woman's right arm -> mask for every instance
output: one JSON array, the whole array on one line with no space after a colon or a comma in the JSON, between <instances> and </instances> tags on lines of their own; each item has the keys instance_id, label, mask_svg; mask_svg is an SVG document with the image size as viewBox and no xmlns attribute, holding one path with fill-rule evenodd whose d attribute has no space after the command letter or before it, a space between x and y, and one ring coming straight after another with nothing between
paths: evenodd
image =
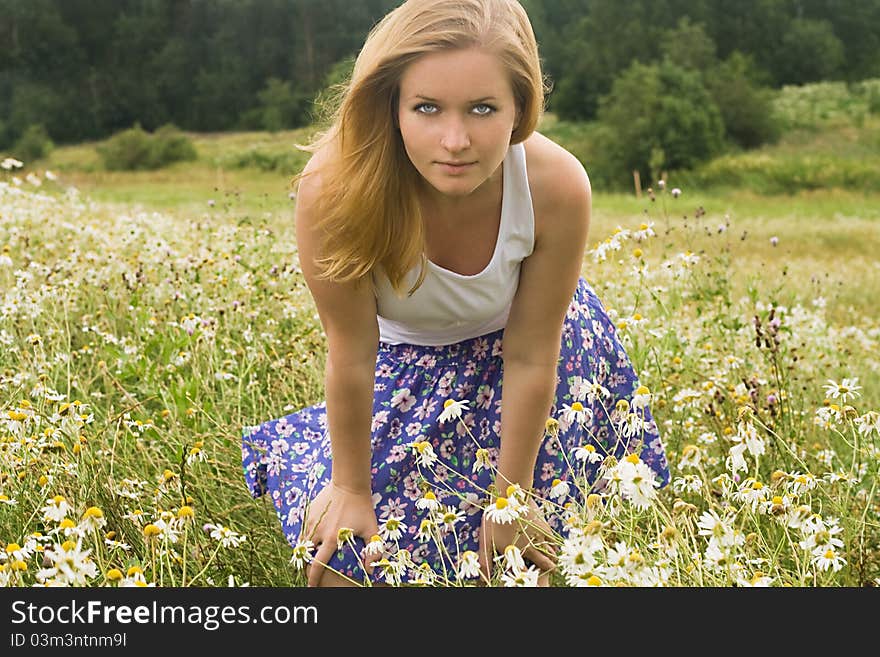
<instances>
[{"instance_id":1,"label":"woman's right arm","mask_svg":"<svg viewBox=\"0 0 880 657\"><path fill-rule=\"evenodd\" d=\"M315 202L321 192L320 178L315 174L302 178L298 190L295 214L297 244L303 274L314 300L327 338L328 350L325 373L326 412L332 452L331 483L310 504L304 538L311 538L317 545L316 561L326 564L336 547L336 537L340 527L348 527L368 541L378 528L372 503L371 476L371 431L375 367L379 336L374 293L369 280L343 283L318 279L315 261L321 239L315 227ZM310 568L309 585L317 585L322 568ZM306 167L307 173L320 163L316 154Z\"/></svg>"}]
</instances>

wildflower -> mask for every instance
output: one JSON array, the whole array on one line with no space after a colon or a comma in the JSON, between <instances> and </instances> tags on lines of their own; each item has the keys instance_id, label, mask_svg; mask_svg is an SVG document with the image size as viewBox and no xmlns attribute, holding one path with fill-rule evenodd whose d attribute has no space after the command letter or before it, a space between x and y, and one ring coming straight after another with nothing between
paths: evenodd
<instances>
[{"instance_id":1,"label":"wildflower","mask_svg":"<svg viewBox=\"0 0 880 657\"><path fill-rule=\"evenodd\" d=\"M805 539L799 542L800 547L813 553L822 552L829 549L842 548L844 545L843 541L835 536L844 530L832 520L824 521L819 519L818 525L807 535Z\"/></svg>"},{"instance_id":2,"label":"wildflower","mask_svg":"<svg viewBox=\"0 0 880 657\"><path fill-rule=\"evenodd\" d=\"M393 586L399 586L401 582L402 576L405 571L405 564L398 560L392 561L386 558L382 558L375 565L379 567L381 576L385 579L386 583Z\"/></svg>"},{"instance_id":3,"label":"wildflower","mask_svg":"<svg viewBox=\"0 0 880 657\"><path fill-rule=\"evenodd\" d=\"M365 547L364 551L366 555L382 555L385 551L385 543L379 535L373 535Z\"/></svg>"},{"instance_id":4,"label":"wildflower","mask_svg":"<svg viewBox=\"0 0 880 657\"><path fill-rule=\"evenodd\" d=\"M231 547L233 548L237 547L246 540L246 536L240 535L225 526L219 525L215 525L208 523L204 527L210 530L210 536L220 542L221 546L225 548Z\"/></svg>"},{"instance_id":5,"label":"wildflower","mask_svg":"<svg viewBox=\"0 0 880 657\"><path fill-rule=\"evenodd\" d=\"M306 540L304 541L299 541L294 547L290 562L296 569L301 570L306 564L311 563L314 557L313 553L314 549L314 543L310 540Z\"/></svg>"},{"instance_id":6,"label":"wildflower","mask_svg":"<svg viewBox=\"0 0 880 657\"><path fill-rule=\"evenodd\" d=\"M688 444L683 447L681 460L680 460L678 465L679 469L692 468L698 468L700 465L702 452L701 452L700 448L692 444Z\"/></svg>"},{"instance_id":7,"label":"wildflower","mask_svg":"<svg viewBox=\"0 0 880 657\"><path fill-rule=\"evenodd\" d=\"M838 383L830 379L825 386L825 394L832 399L840 398L843 404L850 399L860 396L861 386L857 385L858 378L844 378Z\"/></svg>"},{"instance_id":8,"label":"wildflower","mask_svg":"<svg viewBox=\"0 0 880 657\"><path fill-rule=\"evenodd\" d=\"M858 428L859 433L867 437L872 430L876 435L880 436L880 413L873 411L868 411L868 412L854 420L854 421Z\"/></svg>"},{"instance_id":9,"label":"wildflower","mask_svg":"<svg viewBox=\"0 0 880 657\"><path fill-rule=\"evenodd\" d=\"M833 549L829 548L824 551L820 549L813 556L812 563L818 567L821 571L826 571L830 568L832 572L836 572L843 568L846 563L845 559L837 554Z\"/></svg>"},{"instance_id":10,"label":"wildflower","mask_svg":"<svg viewBox=\"0 0 880 657\"><path fill-rule=\"evenodd\" d=\"M649 407L652 397L650 390L645 385L640 385L634 393L632 400L632 406L634 410L636 410Z\"/></svg>"},{"instance_id":11,"label":"wildflower","mask_svg":"<svg viewBox=\"0 0 880 657\"><path fill-rule=\"evenodd\" d=\"M64 497L57 495L47 501L42 510L44 521L50 521L59 522L63 520L71 509L70 505L66 501Z\"/></svg>"},{"instance_id":12,"label":"wildflower","mask_svg":"<svg viewBox=\"0 0 880 657\"><path fill-rule=\"evenodd\" d=\"M444 511L438 514L439 521L448 529L453 529L456 523L462 521L465 517L465 512L452 506L446 506Z\"/></svg>"},{"instance_id":13,"label":"wildflower","mask_svg":"<svg viewBox=\"0 0 880 657\"><path fill-rule=\"evenodd\" d=\"M595 463L602 460L602 456L596 449L594 445L588 443L578 448L575 452L575 458L578 460L585 461L588 463Z\"/></svg>"},{"instance_id":14,"label":"wildflower","mask_svg":"<svg viewBox=\"0 0 880 657\"><path fill-rule=\"evenodd\" d=\"M674 197L672 198L677 198L682 194L681 189L676 187L672 189L670 193Z\"/></svg>"},{"instance_id":15,"label":"wildflower","mask_svg":"<svg viewBox=\"0 0 880 657\"><path fill-rule=\"evenodd\" d=\"M741 470L748 471L748 466L743 455L747 448L747 444L740 442L733 445L729 451L729 455L726 459L726 468L735 474Z\"/></svg>"},{"instance_id":16,"label":"wildflower","mask_svg":"<svg viewBox=\"0 0 880 657\"><path fill-rule=\"evenodd\" d=\"M432 445L426 441L418 441L409 443L409 447L413 448L417 458L416 459L418 465L430 468L437 460L436 454L433 449Z\"/></svg>"},{"instance_id":17,"label":"wildflower","mask_svg":"<svg viewBox=\"0 0 880 657\"><path fill-rule=\"evenodd\" d=\"M337 549L342 549L345 544L349 542L353 539L354 533L351 528L344 527L340 527L337 533Z\"/></svg>"},{"instance_id":18,"label":"wildflower","mask_svg":"<svg viewBox=\"0 0 880 657\"><path fill-rule=\"evenodd\" d=\"M107 580L113 582L117 582L123 579L123 575L121 571L115 568L111 568L106 572L106 576Z\"/></svg>"},{"instance_id":19,"label":"wildflower","mask_svg":"<svg viewBox=\"0 0 880 657\"><path fill-rule=\"evenodd\" d=\"M513 571L508 571L502 574L502 582L505 587L537 587L540 573L534 565L530 565L527 570Z\"/></svg>"},{"instance_id":20,"label":"wildflower","mask_svg":"<svg viewBox=\"0 0 880 657\"><path fill-rule=\"evenodd\" d=\"M106 520L101 509L93 506L87 509L84 514L81 522L87 531L93 531L101 528L106 525Z\"/></svg>"},{"instance_id":21,"label":"wildflower","mask_svg":"<svg viewBox=\"0 0 880 657\"><path fill-rule=\"evenodd\" d=\"M390 517L380 524L379 531L381 537L386 540L392 540L396 541L400 539L407 527L402 521L402 518L393 517Z\"/></svg>"},{"instance_id":22,"label":"wildflower","mask_svg":"<svg viewBox=\"0 0 880 657\"><path fill-rule=\"evenodd\" d=\"M177 515L179 519L194 519L194 512L191 506L185 505L178 510Z\"/></svg>"},{"instance_id":23,"label":"wildflower","mask_svg":"<svg viewBox=\"0 0 880 657\"><path fill-rule=\"evenodd\" d=\"M584 407L582 403L576 401L570 405L566 404L563 405L562 417L566 427L570 426L576 422L582 426L593 419L593 413L591 409Z\"/></svg>"},{"instance_id":24,"label":"wildflower","mask_svg":"<svg viewBox=\"0 0 880 657\"><path fill-rule=\"evenodd\" d=\"M677 493L687 492L698 493L702 490L703 482L699 475L694 474L684 475L684 476L675 478L672 483L673 490Z\"/></svg>"},{"instance_id":25,"label":"wildflower","mask_svg":"<svg viewBox=\"0 0 880 657\"><path fill-rule=\"evenodd\" d=\"M12 542L7 544L5 551L7 559L11 561L26 560L31 556L31 552L27 547L23 548L17 543Z\"/></svg>"},{"instance_id":26,"label":"wildflower","mask_svg":"<svg viewBox=\"0 0 880 657\"><path fill-rule=\"evenodd\" d=\"M741 542L736 532L733 527L733 515L728 515L722 518L713 510L703 512L698 522L699 531L699 535L708 536L716 540L721 546L731 546Z\"/></svg>"},{"instance_id":27,"label":"wildflower","mask_svg":"<svg viewBox=\"0 0 880 657\"><path fill-rule=\"evenodd\" d=\"M442 424L452 419L458 420L461 419L462 412L468 410L469 401L456 401L448 398L444 403L444 408L437 420Z\"/></svg>"},{"instance_id":28,"label":"wildflower","mask_svg":"<svg viewBox=\"0 0 880 657\"><path fill-rule=\"evenodd\" d=\"M631 454L618 464L616 469L622 496L629 500L639 509L647 509L652 501L656 496L656 490L659 486L654 473L648 465L641 460L637 454Z\"/></svg>"},{"instance_id":29,"label":"wildflower","mask_svg":"<svg viewBox=\"0 0 880 657\"><path fill-rule=\"evenodd\" d=\"M490 468L491 464L489 451L485 448L478 448L475 454L475 459L472 470L475 473L485 468Z\"/></svg>"},{"instance_id":30,"label":"wildflower","mask_svg":"<svg viewBox=\"0 0 880 657\"><path fill-rule=\"evenodd\" d=\"M54 579L57 584L75 586L83 586L87 583L87 579L97 576L98 572L97 566L89 557L91 550L82 550L81 539L76 542L69 540L46 551L46 558L53 566L48 570L55 570Z\"/></svg>"},{"instance_id":31,"label":"wildflower","mask_svg":"<svg viewBox=\"0 0 880 657\"><path fill-rule=\"evenodd\" d=\"M506 568L511 571L518 572L522 571L526 569L525 563L520 549L514 545L509 545L504 548L503 552L495 557L495 561L504 563Z\"/></svg>"},{"instance_id":32,"label":"wildflower","mask_svg":"<svg viewBox=\"0 0 880 657\"><path fill-rule=\"evenodd\" d=\"M489 520L503 524L511 523L519 517L519 514L506 497L499 497L485 509L485 514Z\"/></svg>"},{"instance_id":33,"label":"wildflower","mask_svg":"<svg viewBox=\"0 0 880 657\"><path fill-rule=\"evenodd\" d=\"M770 242L773 247L777 247L779 240L777 236L773 236L770 238Z\"/></svg>"},{"instance_id":34,"label":"wildflower","mask_svg":"<svg viewBox=\"0 0 880 657\"><path fill-rule=\"evenodd\" d=\"M420 509L426 509L432 512L440 508L440 504L433 492L429 490L416 503L416 507Z\"/></svg>"},{"instance_id":35,"label":"wildflower","mask_svg":"<svg viewBox=\"0 0 880 657\"><path fill-rule=\"evenodd\" d=\"M424 542L430 540L434 533L436 526L432 520L428 518L425 518L421 520L419 528L416 534L416 538L420 541Z\"/></svg>"},{"instance_id":36,"label":"wildflower","mask_svg":"<svg viewBox=\"0 0 880 657\"><path fill-rule=\"evenodd\" d=\"M480 572L479 559L477 553L469 550L463 553L457 572L457 576L458 580L476 578L480 576Z\"/></svg>"},{"instance_id":37,"label":"wildflower","mask_svg":"<svg viewBox=\"0 0 880 657\"><path fill-rule=\"evenodd\" d=\"M554 479L550 488L549 496L554 499L563 499L569 495L569 484L566 480Z\"/></svg>"},{"instance_id":38,"label":"wildflower","mask_svg":"<svg viewBox=\"0 0 880 657\"><path fill-rule=\"evenodd\" d=\"M589 404L599 400L610 397L611 395L610 391L595 380L594 378L588 385L586 395L586 399Z\"/></svg>"},{"instance_id":39,"label":"wildflower","mask_svg":"<svg viewBox=\"0 0 880 657\"><path fill-rule=\"evenodd\" d=\"M741 578L737 578L737 585L741 587L768 587L772 584L773 578L768 577L759 571L755 571L750 579Z\"/></svg>"},{"instance_id":40,"label":"wildflower","mask_svg":"<svg viewBox=\"0 0 880 657\"><path fill-rule=\"evenodd\" d=\"M0 503L5 504L8 506L14 506L17 504L17 500L13 498L9 498L6 494L0 494Z\"/></svg>"}]
</instances>

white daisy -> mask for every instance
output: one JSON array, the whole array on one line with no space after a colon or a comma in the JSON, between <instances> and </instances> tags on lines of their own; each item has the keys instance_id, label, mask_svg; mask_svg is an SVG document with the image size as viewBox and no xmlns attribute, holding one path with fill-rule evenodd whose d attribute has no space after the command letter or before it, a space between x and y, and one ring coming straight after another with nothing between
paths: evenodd
<instances>
[{"instance_id":1,"label":"white daisy","mask_svg":"<svg viewBox=\"0 0 880 657\"><path fill-rule=\"evenodd\" d=\"M458 569L457 576L458 580L465 579L479 578L480 574L479 558L476 552L470 551L466 551L462 556Z\"/></svg>"},{"instance_id":2,"label":"white daisy","mask_svg":"<svg viewBox=\"0 0 880 657\"><path fill-rule=\"evenodd\" d=\"M448 398L444 403L444 408L437 420L442 424L452 419L458 420L462 417L462 412L468 410L469 401L456 401Z\"/></svg>"},{"instance_id":3,"label":"white daisy","mask_svg":"<svg viewBox=\"0 0 880 657\"><path fill-rule=\"evenodd\" d=\"M498 497L495 501L486 508L485 513L489 520L503 524L511 523L520 516L514 505L511 504L508 498L502 497Z\"/></svg>"}]
</instances>

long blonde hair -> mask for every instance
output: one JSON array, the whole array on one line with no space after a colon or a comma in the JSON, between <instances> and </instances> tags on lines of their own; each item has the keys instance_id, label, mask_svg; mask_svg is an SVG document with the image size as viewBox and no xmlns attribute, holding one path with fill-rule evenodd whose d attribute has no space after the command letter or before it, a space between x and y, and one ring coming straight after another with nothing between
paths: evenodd
<instances>
[{"instance_id":1,"label":"long blonde hair","mask_svg":"<svg viewBox=\"0 0 880 657\"><path fill-rule=\"evenodd\" d=\"M321 278L341 282L360 280L380 265L396 293L400 296L408 272L420 264L419 277L407 294L412 294L423 282L426 270L425 236L417 193L420 174L408 158L396 122L401 78L406 67L424 54L449 49L478 48L496 55L507 69L520 119L511 136L510 144L523 142L535 129L544 111L545 95L550 89L542 73L537 44L528 16L517 0L408 0L389 13L371 29L348 80L329 89L330 127L322 132L307 146L295 145L301 150L314 153L328 146L320 168L321 186L316 226L321 236L316 264ZM298 188L303 172L293 177L291 185Z\"/></svg>"}]
</instances>

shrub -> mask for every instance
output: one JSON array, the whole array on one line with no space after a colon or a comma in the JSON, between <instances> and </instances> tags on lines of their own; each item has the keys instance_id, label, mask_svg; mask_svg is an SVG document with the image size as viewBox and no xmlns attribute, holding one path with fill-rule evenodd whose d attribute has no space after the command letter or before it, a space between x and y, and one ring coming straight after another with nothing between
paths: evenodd
<instances>
[{"instance_id":1,"label":"shrub","mask_svg":"<svg viewBox=\"0 0 880 657\"><path fill-rule=\"evenodd\" d=\"M104 144L96 147L106 169L124 171L157 169L177 161L186 160L193 160L197 158L197 152L190 139L171 124L165 125L152 135L143 130L138 122L133 127L113 136Z\"/></svg>"},{"instance_id":2,"label":"shrub","mask_svg":"<svg viewBox=\"0 0 880 657\"><path fill-rule=\"evenodd\" d=\"M197 159L198 155L195 147L190 139L172 124L166 124L155 132L153 138L153 163L158 167L178 161L192 161Z\"/></svg>"},{"instance_id":3,"label":"shrub","mask_svg":"<svg viewBox=\"0 0 880 657\"><path fill-rule=\"evenodd\" d=\"M54 144L50 138L45 128L42 124L33 124L28 126L21 136L13 146L13 153L17 159L30 163L48 156L54 148Z\"/></svg>"}]
</instances>

